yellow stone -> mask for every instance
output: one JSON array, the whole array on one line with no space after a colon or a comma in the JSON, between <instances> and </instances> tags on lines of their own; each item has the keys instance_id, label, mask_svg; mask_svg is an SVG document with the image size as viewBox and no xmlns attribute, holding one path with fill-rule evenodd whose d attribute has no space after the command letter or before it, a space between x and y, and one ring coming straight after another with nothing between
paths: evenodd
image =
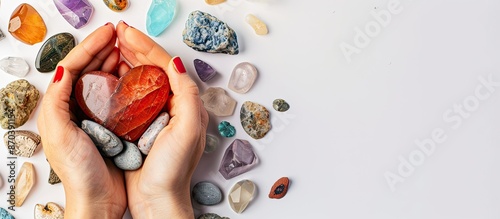
<instances>
[{"instance_id":1,"label":"yellow stone","mask_svg":"<svg viewBox=\"0 0 500 219\"><path fill-rule=\"evenodd\" d=\"M32 163L27 162L23 163L23 164L15 181L15 206L18 207L22 206L26 198L30 192L35 182L35 170Z\"/></svg>"},{"instance_id":2,"label":"yellow stone","mask_svg":"<svg viewBox=\"0 0 500 219\"><path fill-rule=\"evenodd\" d=\"M40 15L31 5L24 3L16 8L12 14L10 19L9 26L9 31L12 35L15 38L26 44L32 45L43 41L46 35L47 31L43 18Z\"/></svg>"},{"instance_id":3,"label":"yellow stone","mask_svg":"<svg viewBox=\"0 0 500 219\"><path fill-rule=\"evenodd\" d=\"M227 0L205 0L206 3L210 5L215 5L220 4L226 1Z\"/></svg>"},{"instance_id":4,"label":"yellow stone","mask_svg":"<svg viewBox=\"0 0 500 219\"><path fill-rule=\"evenodd\" d=\"M251 25L257 35L264 35L268 34L268 32L267 25L262 21L258 18L252 14L248 14L246 17L246 22Z\"/></svg>"}]
</instances>

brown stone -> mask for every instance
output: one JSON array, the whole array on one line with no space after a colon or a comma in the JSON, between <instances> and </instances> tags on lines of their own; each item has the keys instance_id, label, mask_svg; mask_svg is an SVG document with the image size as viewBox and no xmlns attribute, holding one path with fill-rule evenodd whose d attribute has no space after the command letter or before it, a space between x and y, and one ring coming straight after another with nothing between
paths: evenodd
<instances>
[{"instance_id":1,"label":"brown stone","mask_svg":"<svg viewBox=\"0 0 500 219\"><path fill-rule=\"evenodd\" d=\"M287 177L282 177L276 181L272 187L270 192L269 194L269 198L274 199L279 199L283 198L286 194L288 190L289 184L289 178Z\"/></svg>"}]
</instances>

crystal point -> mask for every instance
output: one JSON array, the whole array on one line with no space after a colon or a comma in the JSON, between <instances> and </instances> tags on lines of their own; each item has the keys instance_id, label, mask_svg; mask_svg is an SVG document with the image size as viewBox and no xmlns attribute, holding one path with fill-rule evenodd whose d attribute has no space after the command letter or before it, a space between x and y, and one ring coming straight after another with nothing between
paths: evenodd
<instances>
[{"instance_id":1,"label":"crystal point","mask_svg":"<svg viewBox=\"0 0 500 219\"><path fill-rule=\"evenodd\" d=\"M153 0L153 1L148 11L147 15L146 26L148 34L152 36L158 36L170 25L173 20L176 13L177 4L176 0Z\"/></svg>"},{"instance_id":2,"label":"crystal point","mask_svg":"<svg viewBox=\"0 0 500 219\"><path fill-rule=\"evenodd\" d=\"M204 82L206 82L212 79L217 73L217 71L211 66L205 62L199 59L195 59L194 62L194 66L197 73L200 79Z\"/></svg>"},{"instance_id":3,"label":"crystal point","mask_svg":"<svg viewBox=\"0 0 500 219\"><path fill-rule=\"evenodd\" d=\"M25 77L28 73L30 68L28 64L24 59L17 57L7 57L0 60L0 69L9 74L19 77Z\"/></svg>"},{"instance_id":4,"label":"crystal point","mask_svg":"<svg viewBox=\"0 0 500 219\"><path fill-rule=\"evenodd\" d=\"M229 80L228 87L235 92L243 94L248 92L253 85L257 77L258 72L256 68L251 64L247 62L243 62L235 66Z\"/></svg>"},{"instance_id":5,"label":"crystal point","mask_svg":"<svg viewBox=\"0 0 500 219\"><path fill-rule=\"evenodd\" d=\"M248 180L242 180L235 184L230 191L228 198L231 207L237 214L241 213L246 209L248 205L253 199L255 194L256 188L255 184L252 181Z\"/></svg>"},{"instance_id":6,"label":"crystal point","mask_svg":"<svg viewBox=\"0 0 500 219\"><path fill-rule=\"evenodd\" d=\"M258 159L256 155L253 151L252 147L248 141L239 139L235 139L231 144L226 150L225 152L218 171L222 174L225 179L230 179L241 174L246 172L253 168L258 162Z\"/></svg>"},{"instance_id":7,"label":"crystal point","mask_svg":"<svg viewBox=\"0 0 500 219\"><path fill-rule=\"evenodd\" d=\"M14 11L11 16L9 24L9 31L13 37L24 43L31 45L37 43L42 42L45 37L47 30L44 21L38 12L30 5L26 3L21 3Z\"/></svg>"},{"instance_id":8,"label":"crystal point","mask_svg":"<svg viewBox=\"0 0 500 219\"><path fill-rule=\"evenodd\" d=\"M56 7L65 20L76 29L78 29L86 25L91 17L94 11L92 4L87 0L53 0Z\"/></svg>"}]
</instances>

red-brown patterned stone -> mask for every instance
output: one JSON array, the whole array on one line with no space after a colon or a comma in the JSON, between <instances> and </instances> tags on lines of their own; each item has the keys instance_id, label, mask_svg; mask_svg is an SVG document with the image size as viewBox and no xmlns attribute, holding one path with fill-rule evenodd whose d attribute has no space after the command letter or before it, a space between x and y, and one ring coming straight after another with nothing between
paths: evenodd
<instances>
[{"instance_id":1,"label":"red-brown patterned stone","mask_svg":"<svg viewBox=\"0 0 500 219\"><path fill-rule=\"evenodd\" d=\"M120 137L128 141L133 142L137 140L154 120L166 103L170 91L170 87L167 76L161 68L154 66L149 66L145 65L136 67L132 69L119 79L115 76L109 73L97 71L86 73L78 80L75 89L75 96L78 103L83 112L93 120L102 125Z\"/></svg>"},{"instance_id":2,"label":"red-brown patterned stone","mask_svg":"<svg viewBox=\"0 0 500 219\"><path fill-rule=\"evenodd\" d=\"M269 194L269 198L275 199L279 199L283 198L286 194L289 186L289 178L287 177L282 177L276 181L272 187L270 192Z\"/></svg>"}]
</instances>

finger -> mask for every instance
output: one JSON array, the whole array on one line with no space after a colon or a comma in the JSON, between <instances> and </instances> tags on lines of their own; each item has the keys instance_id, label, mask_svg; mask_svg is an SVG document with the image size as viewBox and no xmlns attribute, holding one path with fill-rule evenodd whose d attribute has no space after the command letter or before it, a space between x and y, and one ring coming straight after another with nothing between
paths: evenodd
<instances>
[{"instance_id":1,"label":"finger","mask_svg":"<svg viewBox=\"0 0 500 219\"><path fill-rule=\"evenodd\" d=\"M118 49L118 48L115 47L109 55L104 61L101 68L101 71L112 73L117 67L120 59L120 53Z\"/></svg>"},{"instance_id":2,"label":"finger","mask_svg":"<svg viewBox=\"0 0 500 219\"><path fill-rule=\"evenodd\" d=\"M127 63L122 61L122 63L121 61L118 67L118 76L121 77L131 69L131 68Z\"/></svg>"}]
</instances>

